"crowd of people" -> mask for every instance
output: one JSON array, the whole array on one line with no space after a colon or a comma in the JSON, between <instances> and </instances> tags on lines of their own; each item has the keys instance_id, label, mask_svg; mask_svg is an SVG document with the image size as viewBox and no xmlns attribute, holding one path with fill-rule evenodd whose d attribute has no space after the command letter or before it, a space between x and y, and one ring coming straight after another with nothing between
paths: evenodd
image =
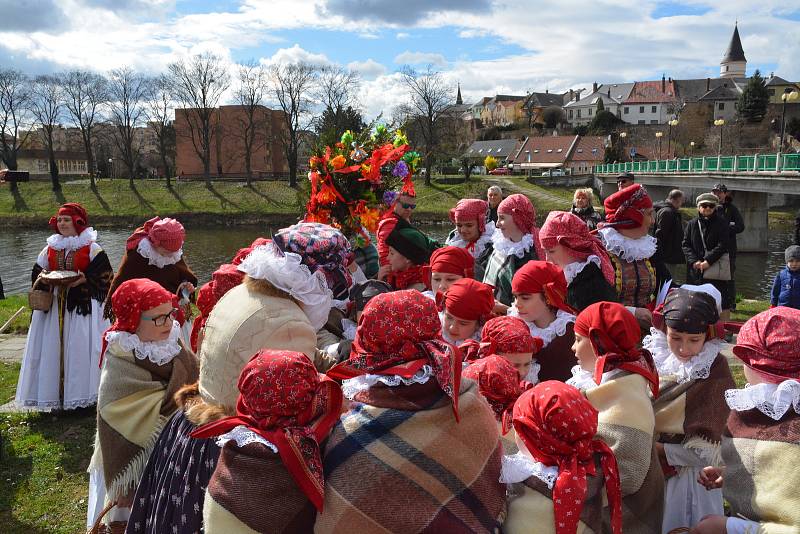
<instances>
[{"instance_id":1,"label":"crowd of people","mask_svg":"<svg viewBox=\"0 0 800 534\"><path fill-rule=\"evenodd\" d=\"M81 205L64 204L50 222L54 232L32 270L32 284L52 292L51 308L34 310L16 396L19 405L44 410L97 406L97 434L89 471L88 525L97 532L160 533L474 533L693 533L800 532L800 507L795 505L800 424L800 246L786 249L787 268L776 276L772 308L741 324L726 322L734 303L735 236L744 226L723 185L696 197L698 215L684 226L679 213L684 194L676 190L657 206L633 175L620 175L618 191L604 199L602 214L594 208L592 189L578 189L571 211L549 212L540 227L530 198L491 187L486 199L460 199L450 212L453 229L441 245L411 223L418 199L408 191L395 196L379 224L374 243L355 247L339 229L316 222L301 222L249 243L200 286L183 253L185 229L176 219L153 217L132 233L116 275ZM742 363L749 386L737 389L723 347L732 330L738 332L732 352ZM62 285L52 272L78 273ZM678 284L678 265L686 265L686 283Z\"/></svg>"}]
</instances>

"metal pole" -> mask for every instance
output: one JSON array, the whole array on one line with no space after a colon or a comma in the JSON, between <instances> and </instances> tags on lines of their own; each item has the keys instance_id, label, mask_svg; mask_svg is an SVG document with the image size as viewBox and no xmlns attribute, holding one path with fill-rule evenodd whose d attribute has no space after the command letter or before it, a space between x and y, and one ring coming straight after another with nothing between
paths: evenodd
<instances>
[{"instance_id":1,"label":"metal pole","mask_svg":"<svg viewBox=\"0 0 800 534\"><path fill-rule=\"evenodd\" d=\"M786 93L784 93L782 109L781 130L779 149L779 153L782 153L783 146L784 142L785 130L785 121L786 103L787 99L786 97Z\"/></svg>"}]
</instances>

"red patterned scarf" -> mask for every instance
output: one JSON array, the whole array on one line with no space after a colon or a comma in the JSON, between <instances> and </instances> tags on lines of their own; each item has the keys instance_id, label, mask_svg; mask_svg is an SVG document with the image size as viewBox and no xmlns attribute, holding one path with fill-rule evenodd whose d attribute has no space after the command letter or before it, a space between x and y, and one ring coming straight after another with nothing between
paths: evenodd
<instances>
[{"instance_id":1,"label":"red patterned scarf","mask_svg":"<svg viewBox=\"0 0 800 534\"><path fill-rule=\"evenodd\" d=\"M522 393L533 386L529 382L521 380L516 368L509 362L500 356L491 355L475 361L465 368L462 376L475 381L478 385L480 392L489 403L493 410L497 419L501 422L503 435L507 433L511 427L513 406Z\"/></svg>"}]
</instances>

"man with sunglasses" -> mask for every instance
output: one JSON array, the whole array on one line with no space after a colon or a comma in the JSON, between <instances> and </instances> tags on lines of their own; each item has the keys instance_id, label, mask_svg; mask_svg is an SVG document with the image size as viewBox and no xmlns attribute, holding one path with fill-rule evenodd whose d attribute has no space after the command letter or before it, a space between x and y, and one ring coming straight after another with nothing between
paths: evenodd
<instances>
[{"instance_id":1,"label":"man with sunglasses","mask_svg":"<svg viewBox=\"0 0 800 534\"><path fill-rule=\"evenodd\" d=\"M411 216L414 210L417 206L417 198L404 191L397 198L394 203L392 211L388 214L379 222L377 230L377 244L380 266L378 279L382 279L388 271L388 255L389 249L386 240L400 219L410 223Z\"/></svg>"}]
</instances>

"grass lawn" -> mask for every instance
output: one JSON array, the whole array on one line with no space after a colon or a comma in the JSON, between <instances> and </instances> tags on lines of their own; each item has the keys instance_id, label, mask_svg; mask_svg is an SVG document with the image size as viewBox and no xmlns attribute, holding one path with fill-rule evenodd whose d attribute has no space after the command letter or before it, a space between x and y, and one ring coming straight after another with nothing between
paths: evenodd
<instances>
[{"instance_id":1,"label":"grass lawn","mask_svg":"<svg viewBox=\"0 0 800 534\"><path fill-rule=\"evenodd\" d=\"M737 309L731 315L731 320L736 321L745 321L757 314L768 309L769 309L769 301L743 299L738 301L736 305Z\"/></svg>"},{"instance_id":2,"label":"grass lawn","mask_svg":"<svg viewBox=\"0 0 800 534\"><path fill-rule=\"evenodd\" d=\"M21 307L27 308L19 315L15 319L7 329L2 333L11 334L15 333L19 334L27 332L31 314L30 310L27 306L27 295L9 295L4 299L0 300L0 326L4 325Z\"/></svg>"}]
</instances>

